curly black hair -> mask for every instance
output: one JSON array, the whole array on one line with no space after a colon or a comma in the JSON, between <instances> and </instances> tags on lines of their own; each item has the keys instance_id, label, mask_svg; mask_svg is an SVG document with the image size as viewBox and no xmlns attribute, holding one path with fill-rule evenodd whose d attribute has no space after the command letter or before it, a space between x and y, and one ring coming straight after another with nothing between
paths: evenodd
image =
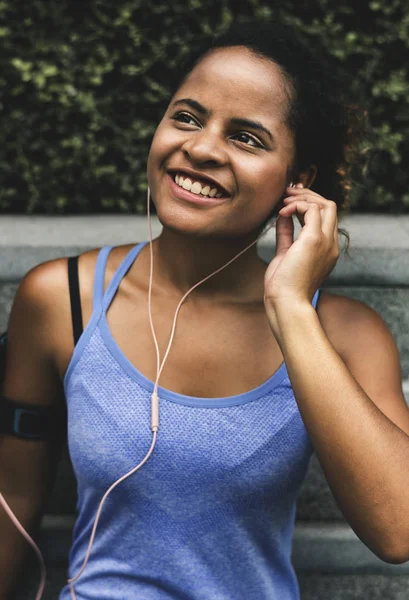
<instances>
[{"instance_id":1,"label":"curly black hair","mask_svg":"<svg viewBox=\"0 0 409 600\"><path fill-rule=\"evenodd\" d=\"M236 46L244 46L260 57L269 59L279 66L288 85L289 104L287 114L287 123L295 135L296 159L292 169L294 175L312 165L317 166L317 174L311 189L336 203L339 211L346 212L348 208L349 192L351 185L351 170L365 128L366 112L356 98L352 100L350 78L336 65L331 63L327 52L317 43L311 44L297 32L285 25L253 20L233 23L227 31L215 37L190 55L173 75L171 83L171 93L174 94L195 66L210 52L218 48ZM344 229L337 230L347 238L346 251L349 246L349 235ZM266 223L275 215L280 206L276 206Z\"/></svg>"}]
</instances>

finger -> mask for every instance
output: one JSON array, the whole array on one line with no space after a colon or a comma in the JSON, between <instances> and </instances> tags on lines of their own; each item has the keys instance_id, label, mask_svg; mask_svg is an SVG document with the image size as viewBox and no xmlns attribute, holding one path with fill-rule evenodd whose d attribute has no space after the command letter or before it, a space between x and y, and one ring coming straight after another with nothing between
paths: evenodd
<instances>
[{"instance_id":1,"label":"finger","mask_svg":"<svg viewBox=\"0 0 409 600\"><path fill-rule=\"evenodd\" d=\"M339 255L339 238L338 227L336 224L336 227L334 229L334 245L336 248Z\"/></svg>"},{"instance_id":2,"label":"finger","mask_svg":"<svg viewBox=\"0 0 409 600\"><path fill-rule=\"evenodd\" d=\"M295 191L298 193L296 193L287 195L283 198L283 202L289 202L297 200L302 200L304 199L317 202L325 205L328 202L332 201L328 200L317 194L308 190L303 190L299 189Z\"/></svg>"},{"instance_id":3,"label":"finger","mask_svg":"<svg viewBox=\"0 0 409 600\"><path fill-rule=\"evenodd\" d=\"M297 193L291 196L287 196L287 197L283 199L283 205L286 206L292 202L302 200L309 202L314 202L319 203L320 207L325 208L331 205L336 205L333 201L329 200L314 192L308 189L296 188L290 188L290 190L296 189ZM325 232L327 232L326 222L324 225ZM332 230L331 234L334 232Z\"/></svg>"},{"instance_id":4,"label":"finger","mask_svg":"<svg viewBox=\"0 0 409 600\"><path fill-rule=\"evenodd\" d=\"M335 248L338 255L340 254L339 247L339 237L337 228L336 227L334 234L334 248Z\"/></svg>"},{"instance_id":5,"label":"finger","mask_svg":"<svg viewBox=\"0 0 409 600\"><path fill-rule=\"evenodd\" d=\"M304 225L304 221L303 216L296 212L294 213L297 218L297 219L301 226L302 228ZM291 203L287 202L286 204L287 206ZM280 214L282 214L280 210L279 213ZM284 217L286 214L285 212ZM284 208L283 206L282 208Z\"/></svg>"},{"instance_id":6,"label":"finger","mask_svg":"<svg viewBox=\"0 0 409 600\"><path fill-rule=\"evenodd\" d=\"M319 208L322 214L325 210L325 205L314 201L303 199L301 200L295 199L291 202L287 202L285 206L279 211L279 214L283 214L286 216L289 214L294 214L298 213L304 216L310 207L315 206Z\"/></svg>"},{"instance_id":7,"label":"finger","mask_svg":"<svg viewBox=\"0 0 409 600\"><path fill-rule=\"evenodd\" d=\"M285 254L294 242L293 235L294 237L294 225L293 220L291 216L287 217L280 215L279 216L276 222L276 255Z\"/></svg>"},{"instance_id":8,"label":"finger","mask_svg":"<svg viewBox=\"0 0 409 600\"><path fill-rule=\"evenodd\" d=\"M329 240L335 235L335 230L336 232L338 227L337 210L337 206L335 202L320 197L309 196L306 194L299 199L295 197L286 199L285 197L284 202L285 206L289 206L295 202L299 202L303 201L309 203L316 203L323 211L321 212L322 220L322 230Z\"/></svg>"},{"instance_id":9,"label":"finger","mask_svg":"<svg viewBox=\"0 0 409 600\"><path fill-rule=\"evenodd\" d=\"M308 194L312 196L320 199L325 200L322 195L321 195L308 188L301 187L301 188L292 187L288 187L287 189L286 187L286 194L289 196L296 196L306 194Z\"/></svg>"},{"instance_id":10,"label":"finger","mask_svg":"<svg viewBox=\"0 0 409 600\"><path fill-rule=\"evenodd\" d=\"M304 220L305 228L308 228L310 232L314 232L320 239L322 235L322 225L324 210L316 203L310 202L312 203L305 203L307 204L304 215ZM302 210L305 209L303 205Z\"/></svg>"},{"instance_id":11,"label":"finger","mask_svg":"<svg viewBox=\"0 0 409 600\"><path fill-rule=\"evenodd\" d=\"M296 196L288 196L283 199L283 206L287 206L294 202L303 201L310 202L314 202L318 204L322 207L325 207L328 201L318 196L313 196L309 194L304 193Z\"/></svg>"},{"instance_id":12,"label":"finger","mask_svg":"<svg viewBox=\"0 0 409 600\"><path fill-rule=\"evenodd\" d=\"M328 217L328 223L325 219L325 224L324 233L329 237L334 235L334 239L338 240L337 236L338 226L338 207L334 201L328 201L328 209L326 213ZM338 244L338 241L335 242Z\"/></svg>"},{"instance_id":13,"label":"finger","mask_svg":"<svg viewBox=\"0 0 409 600\"><path fill-rule=\"evenodd\" d=\"M339 257L338 223L337 216L337 207L335 203L331 201L324 201L324 205L320 206L318 202L305 202L302 208L301 206L297 211L302 212L306 210L304 218L305 225L313 225L313 229L319 233L323 233L328 241L330 251L335 250ZM311 213L305 205L314 206L320 208L320 210L316 210ZM318 218L316 221L314 213L315 212ZM317 223L320 216L320 224ZM301 203L298 201L297 205Z\"/></svg>"},{"instance_id":14,"label":"finger","mask_svg":"<svg viewBox=\"0 0 409 600\"><path fill-rule=\"evenodd\" d=\"M325 210L324 208L319 206L318 203L303 201L294 201L279 211L279 215L284 216L290 216L294 214L298 214L303 216L304 226L309 225L310 229L317 235L322 235L322 216Z\"/></svg>"}]
</instances>

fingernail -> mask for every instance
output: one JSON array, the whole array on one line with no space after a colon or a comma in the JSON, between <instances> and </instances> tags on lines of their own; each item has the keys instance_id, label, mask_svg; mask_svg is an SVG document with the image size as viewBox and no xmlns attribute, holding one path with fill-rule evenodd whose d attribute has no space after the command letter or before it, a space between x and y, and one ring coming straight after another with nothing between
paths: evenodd
<instances>
[{"instance_id":1,"label":"fingernail","mask_svg":"<svg viewBox=\"0 0 409 600\"><path fill-rule=\"evenodd\" d=\"M304 187L302 183L298 183L295 185L296 186L294 187L299 189Z\"/></svg>"}]
</instances>

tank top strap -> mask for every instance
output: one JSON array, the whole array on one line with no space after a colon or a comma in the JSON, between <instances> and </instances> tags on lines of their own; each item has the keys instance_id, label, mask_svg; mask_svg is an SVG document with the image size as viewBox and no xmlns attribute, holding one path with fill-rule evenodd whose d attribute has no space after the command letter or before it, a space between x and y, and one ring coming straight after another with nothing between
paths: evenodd
<instances>
[{"instance_id":1,"label":"tank top strap","mask_svg":"<svg viewBox=\"0 0 409 600\"><path fill-rule=\"evenodd\" d=\"M101 248L98 254L96 263L94 279L93 296L93 312L101 313L102 306L102 302L104 294L104 279L106 267L107 262L109 254L113 247L108 245Z\"/></svg>"},{"instance_id":2,"label":"tank top strap","mask_svg":"<svg viewBox=\"0 0 409 600\"><path fill-rule=\"evenodd\" d=\"M315 309L317 309L316 308L320 293L320 288L318 288L314 295L312 299L312 304Z\"/></svg>"},{"instance_id":3,"label":"tank top strap","mask_svg":"<svg viewBox=\"0 0 409 600\"><path fill-rule=\"evenodd\" d=\"M102 308L103 312L106 312L118 288L121 281L128 271L139 253L148 242L145 241L137 244L132 248L124 258L115 272L102 299Z\"/></svg>"}]
</instances>

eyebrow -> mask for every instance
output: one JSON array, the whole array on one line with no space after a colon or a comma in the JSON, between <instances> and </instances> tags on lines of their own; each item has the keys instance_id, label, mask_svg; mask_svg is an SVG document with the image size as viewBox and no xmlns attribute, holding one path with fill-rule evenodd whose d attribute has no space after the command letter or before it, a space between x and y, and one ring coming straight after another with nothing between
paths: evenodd
<instances>
[{"instance_id":1,"label":"eyebrow","mask_svg":"<svg viewBox=\"0 0 409 600\"><path fill-rule=\"evenodd\" d=\"M271 132L263 125L258 121L242 118L234 117L229 120L233 124L247 128L250 128L264 132L268 136L272 142L275 142L275 139ZM185 104L189 106L194 109L201 114L207 116L207 117L211 115L211 111L207 109L201 104L195 100L188 98L183 98L185 99L180 99L174 102L171 106L176 106L181 104Z\"/></svg>"}]
</instances>

